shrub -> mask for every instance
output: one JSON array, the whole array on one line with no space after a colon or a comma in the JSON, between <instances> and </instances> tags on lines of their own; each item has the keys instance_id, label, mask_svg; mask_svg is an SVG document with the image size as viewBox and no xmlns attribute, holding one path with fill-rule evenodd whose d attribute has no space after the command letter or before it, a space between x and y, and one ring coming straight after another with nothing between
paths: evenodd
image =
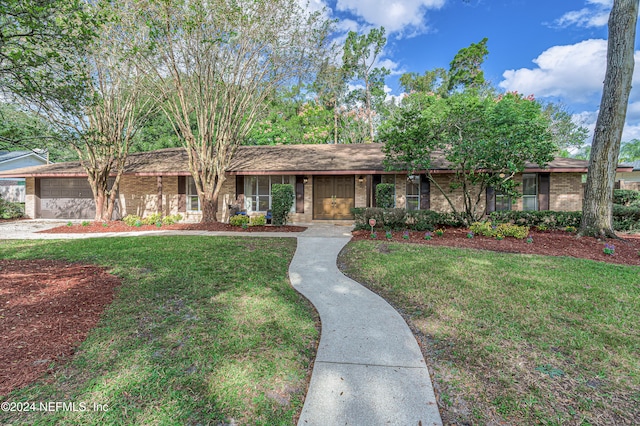
<instances>
[{"instance_id":1,"label":"shrub","mask_svg":"<svg viewBox=\"0 0 640 426\"><path fill-rule=\"evenodd\" d=\"M178 222L183 219L182 215L178 214L173 214L175 215L170 215L166 216L162 219L162 223L165 225L170 225L174 224Z\"/></svg>"},{"instance_id":2,"label":"shrub","mask_svg":"<svg viewBox=\"0 0 640 426\"><path fill-rule=\"evenodd\" d=\"M613 205L613 226L616 231L629 231L640 230L640 207L629 206Z\"/></svg>"},{"instance_id":3,"label":"shrub","mask_svg":"<svg viewBox=\"0 0 640 426\"><path fill-rule=\"evenodd\" d=\"M230 225L235 226L239 226L248 225L250 220L249 216L245 215L241 215L239 214L234 216L230 217L229 221Z\"/></svg>"},{"instance_id":4,"label":"shrub","mask_svg":"<svg viewBox=\"0 0 640 426\"><path fill-rule=\"evenodd\" d=\"M24 208L22 203L11 202L4 200L0 195L0 219L16 219L24 217Z\"/></svg>"},{"instance_id":5,"label":"shrub","mask_svg":"<svg viewBox=\"0 0 640 426\"><path fill-rule=\"evenodd\" d=\"M429 210L416 210L414 211L410 211L406 213L406 223L408 227L417 231L433 231L438 226L443 224L443 214Z\"/></svg>"},{"instance_id":6,"label":"shrub","mask_svg":"<svg viewBox=\"0 0 640 426\"><path fill-rule=\"evenodd\" d=\"M145 225L153 225L158 223L158 222L162 223L162 214L160 213L154 213L142 219L142 224Z\"/></svg>"},{"instance_id":7,"label":"shrub","mask_svg":"<svg viewBox=\"0 0 640 426\"><path fill-rule=\"evenodd\" d=\"M81 226L85 227L90 225L90 222L88 221L82 221L81 224Z\"/></svg>"},{"instance_id":8,"label":"shrub","mask_svg":"<svg viewBox=\"0 0 640 426\"><path fill-rule=\"evenodd\" d=\"M474 233L489 237L495 237L502 240L505 237L513 237L519 239L523 239L528 236L530 228L527 226L522 226L509 223L504 223L493 226L490 221L485 222L475 222L470 227L470 231Z\"/></svg>"},{"instance_id":9,"label":"shrub","mask_svg":"<svg viewBox=\"0 0 640 426\"><path fill-rule=\"evenodd\" d=\"M381 184L376 185L376 203L379 208L388 209L393 208L395 205L394 195L395 195L395 184Z\"/></svg>"},{"instance_id":10,"label":"shrub","mask_svg":"<svg viewBox=\"0 0 640 426\"><path fill-rule=\"evenodd\" d=\"M490 213L490 220L495 223L510 223L518 225L533 227L538 227L543 226L547 229L564 229L570 226L579 227L582 215L580 211L499 211Z\"/></svg>"},{"instance_id":11,"label":"shrub","mask_svg":"<svg viewBox=\"0 0 640 426\"><path fill-rule=\"evenodd\" d=\"M293 186L290 184L274 184L272 187L272 223L277 226L286 225L288 221L290 212L295 200L295 194Z\"/></svg>"},{"instance_id":12,"label":"shrub","mask_svg":"<svg viewBox=\"0 0 640 426\"><path fill-rule=\"evenodd\" d=\"M127 225L130 226L136 226L136 223L140 222L141 224L141 219L139 216L135 215L128 215L123 218L123 222Z\"/></svg>"},{"instance_id":13,"label":"shrub","mask_svg":"<svg viewBox=\"0 0 640 426\"><path fill-rule=\"evenodd\" d=\"M640 191L632 190L623 190L619 189L613 191L613 203L625 206L629 206L640 203Z\"/></svg>"},{"instance_id":14,"label":"shrub","mask_svg":"<svg viewBox=\"0 0 640 426\"><path fill-rule=\"evenodd\" d=\"M355 208L351 210L354 215L356 230L370 230L369 219L376 219L376 228L398 230L406 229L420 231L432 231L439 226L446 226L459 227L464 224L451 213L441 213L429 210L407 211L403 209L395 208L391 209L375 208Z\"/></svg>"},{"instance_id":15,"label":"shrub","mask_svg":"<svg viewBox=\"0 0 640 426\"><path fill-rule=\"evenodd\" d=\"M265 215L260 215L256 216L250 217L249 226L265 226L266 224L266 219Z\"/></svg>"}]
</instances>

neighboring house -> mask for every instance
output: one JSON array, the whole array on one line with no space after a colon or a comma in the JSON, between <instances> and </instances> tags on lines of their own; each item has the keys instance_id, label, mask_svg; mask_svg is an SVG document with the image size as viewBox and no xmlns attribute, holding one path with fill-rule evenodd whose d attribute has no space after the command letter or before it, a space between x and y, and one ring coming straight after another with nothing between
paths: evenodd
<instances>
[{"instance_id":1,"label":"neighboring house","mask_svg":"<svg viewBox=\"0 0 640 426\"><path fill-rule=\"evenodd\" d=\"M443 195L431 184L424 174L409 175L401 172L386 172L383 163L382 144L354 144L350 145L292 145L239 147L228 170L219 201L218 220L227 221L230 207L238 204L250 214L266 213L271 207L271 184L288 183L294 186L296 199L291 218L293 222L309 222L315 220L352 220L351 207L376 206L375 186L380 183L393 183L395 187L395 203L398 208L450 211ZM181 213L187 220L198 221L201 216L199 202L193 181L188 171L187 152L180 147L130 155L119 187L118 208L121 215L135 214L143 216L158 212L165 214ZM580 210L583 196L582 176L587 172L587 161L558 157L543 169L534 164L528 164L524 173L515 176L525 194L513 202L489 189L484 195L482 207L488 212L506 209L523 210ZM92 194L84 172L78 161L22 169L13 173L26 176L26 213L30 218L94 218ZM447 188L453 173L442 158L434 156L432 173L440 187ZM447 195L462 209L462 197L458 190ZM618 168L622 173L632 169ZM12 176L5 171L0 176Z\"/></svg>"},{"instance_id":2,"label":"neighboring house","mask_svg":"<svg viewBox=\"0 0 640 426\"><path fill-rule=\"evenodd\" d=\"M45 151L0 151L0 172L5 171L39 165L48 164ZM25 203L25 179L21 175L14 178L0 178L0 194L4 200Z\"/></svg>"},{"instance_id":3,"label":"neighboring house","mask_svg":"<svg viewBox=\"0 0 640 426\"><path fill-rule=\"evenodd\" d=\"M616 187L620 189L640 190L640 160L630 163L620 164L619 167L631 167L633 171L625 172L618 172L616 175Z\"/></svg>"}]
</instances>

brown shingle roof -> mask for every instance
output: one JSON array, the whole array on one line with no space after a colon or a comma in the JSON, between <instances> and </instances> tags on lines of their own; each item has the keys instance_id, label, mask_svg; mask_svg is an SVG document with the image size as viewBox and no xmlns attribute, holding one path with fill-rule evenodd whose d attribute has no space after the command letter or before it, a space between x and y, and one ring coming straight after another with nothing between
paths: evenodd
<instances>
[{"instance_id":1,"label":"brown shingle roof","mask_svg":"<svg viewBox=\"0 0 640 426\"><path fill-rule=\"evenodd\" d=\"M237 150L228 171L233 174L334 174L341 173L348 174L385 173L383 161L385 156L381 150L382 144L354 144L352 145L289 145L267 146L241 146ZM169 148L155 151L131 154L128 159L125 173L135 175L189 175L187 152L182 148ZM78 162L67 162L19 169L8 172L0 172L0 177L28 177L85 176L84 171ZM532 172L546 170L557 172L586 172L588 163L582 160L566 158L557 158L548 164L544 170L533 164L527 164L527 170ZM447 165L441 155L435 154L432 164L432 170L447 171ZM619 168L619 171L632 171L624 169Z\"/></svg>"}]
</instances>

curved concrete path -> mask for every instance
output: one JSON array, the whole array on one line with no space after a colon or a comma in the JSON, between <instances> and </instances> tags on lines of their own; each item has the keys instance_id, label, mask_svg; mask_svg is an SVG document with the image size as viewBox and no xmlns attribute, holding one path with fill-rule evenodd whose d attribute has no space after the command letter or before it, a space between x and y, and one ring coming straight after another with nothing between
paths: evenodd
<instances>
[{"instance_id":1,"label":"curved concrete path","mask_svg":"<svg viewBox=\"0 0 640 426\"><path fill-rule=\"evenodd\" d=\"M294 288L310 300L319 312L322 324L321 338L308 392L298 425L442 425L441 420L426 364L414 336L401 316L383 299L341 273L336 266L337 255L350 238L349 228L342 226L314 226L298 236L298 247L289 269L290 279Z\"/></svg>"}]
</instances>

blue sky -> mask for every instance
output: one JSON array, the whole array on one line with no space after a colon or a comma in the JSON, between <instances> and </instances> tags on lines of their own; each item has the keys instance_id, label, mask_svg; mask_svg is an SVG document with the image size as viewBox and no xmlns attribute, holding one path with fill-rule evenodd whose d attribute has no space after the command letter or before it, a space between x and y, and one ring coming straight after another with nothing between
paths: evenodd
<instances>
[{"instance_id":1,"label":"blue sky","mask_svg":"<svg viewBox=\"0 0 640 426\"><path fill-rule=\"evenodd\" d=\"M466 2L462 0L310 0L310 7L316 9L325 6L330 17L339 19L338 27L343 34L352 29L362 33L373 27L385 26L389 41L379 62L393 72L387 81L390 95L399 95L398 76L405 72L423 72L439 67L448 69L449 63L458 50L487 36L489 53L484 65L485 78L504 90L517 91L526 95L533 94L539 99L563 103L576 120L590 129L594 127L601 96L606 60L607 21L613 0L470 0ZM633 88L631 95L623 141L640 137L640 90ZM640 65L635 66L634 87L640 86ZM636 39L636 64L640 62L639 44Z\"/></svg>"}]
</instances>

